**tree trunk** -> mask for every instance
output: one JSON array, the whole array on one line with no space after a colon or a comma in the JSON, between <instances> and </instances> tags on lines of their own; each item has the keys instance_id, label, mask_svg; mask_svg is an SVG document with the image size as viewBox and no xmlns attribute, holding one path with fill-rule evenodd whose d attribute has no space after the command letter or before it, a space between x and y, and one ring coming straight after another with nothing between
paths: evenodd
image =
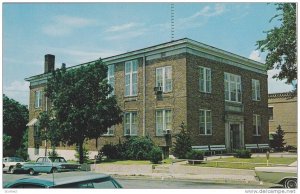
<instances>
[{"instance_id":1,"label":"tree trunk","mask_svg":"<svg viewBox=\"0 0 300 194\"><path fill-rule=\"evenodd\" d=\"M82 164L84 163L83 148L83 142L79 142L78 146L79 152L79 163Z\"/></svg>"}]
</instances>

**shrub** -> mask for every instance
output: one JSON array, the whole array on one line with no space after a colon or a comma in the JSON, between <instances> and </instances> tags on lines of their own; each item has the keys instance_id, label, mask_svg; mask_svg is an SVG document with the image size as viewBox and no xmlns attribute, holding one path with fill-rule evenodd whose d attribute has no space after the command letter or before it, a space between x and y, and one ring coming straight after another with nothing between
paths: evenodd
<instances>
[{"instance_id":1,"label":"shrub","mask_svg":"<svg viewBox=\"0 0 300 194\"><path fill-rule=\"evenodd\" d=\"M155 164L158 164L161 160L162 162L162 152L161 148L160 148L156 146L154 146L150 152L149 154L150 156L150 161Z\"/></svg>"},{"instance_id":2,"label":"shrub","mask_svg":"<svg viewBox=\"0 0 300 194\"><path fill-rule=\"evenodd\" d=\"M51 157L55 157L59 156L55 149L52 149L52 150L48 152L48 156Z\"/></svg>"},{"instance_id":3,"label":"shrub","mask_svg":"<svg viewBox=\"0 0 300 194\"><path fill-rule=\"evenodd\" d=\"M175 157L182 159L185 158L187 153L192 150L190 137L188 133L184 130L184 126L182 124L181 128L181 132L180 133L175 135L176 140L173 150L172 150Z\"/></svg>"},{"instance_id":4,"label":"shrub","mask_svg":"<svg viewBox=\"0 0 300 194\"><path fill-rule=\"evenodd\" d=\"M235 157L240 158L251 158L251 154L249 150L243 149L239 150L236 150L235 152L235 154L236 152Z\"/></svg>"},{"instance_id":5,"label":"shrub","mask_svg":"<svg viewBox=\"0 0 300 194\"><path fill-rule=\"evenodd\" d=\"M149 154L152 149L152 148L154 145L152 141L149 137L131 137L121 146L121 150L125 151L125 155L123 155L124 159L141 160L149 160Z\"/></svg>"},{"instance_id":6,"label":"shrub","mask_svg":"<svg viewBox=\"0 0 300 194\"><path fill-rule=\"evenodd\" d=\"M102 147L100 151L101 152L109 159L119 159L120 157L120 156L117 145L114 145L110 143L111 144L107 144Z\"/></svg>"},{"instance_id":7,"label":"shrub","mask_svg":"<svg viewBox=\"0 0 300 194\"><path fill-rule=\"evenodd\" d=\"M204 153L202 151L196 150L193 150L189 151L186 155L187 159L199 160L203 160L204 156Z\"/></svg>"},{"instance_id":8,"label":"shrub","mask_svg":"<svg viewBox=\"0 0 300 194\"><path fill-rule=\"evenodd\" d=\"M88 163L89 159L89 152L88 151L85 147L84 145L83 147L83 163ZM76 149L75 158L79 160L77 161L80 161L79 148L78 146Z\"/></svg>"}]
</instances>

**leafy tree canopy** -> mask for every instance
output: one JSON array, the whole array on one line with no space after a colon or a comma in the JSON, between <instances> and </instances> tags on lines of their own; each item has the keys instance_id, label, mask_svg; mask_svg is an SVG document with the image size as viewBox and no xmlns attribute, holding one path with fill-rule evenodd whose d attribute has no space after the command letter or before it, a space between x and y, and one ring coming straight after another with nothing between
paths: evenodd
<instances>
[{"instance_id":1,"label":"leafy tree canopy","mask_svg":"<svg viewBox=\"0 0 300 194\"><path fill-rule=\"evenodd\" d=\"M278 14L271 18L270 23L273 19L277 19L281 23L280 27L275 27L270 30L265 32L267 36L264 40L257 41L258 49L263 52L267 52L266 63L268 70L273 69L280 69L279 73L272 77L277 79L282 80L286 79L286 84L295 84L295 92L297 88L296 79L297 81L297 42L296 37L297 33L296 28L296 3L276 3Z\"/></svg>"},{"instance_id":2,"label":"leafy tree canopy","mask_svg":"<svg viewBox=\"0 0 300 194\"><path fill-rule=\"evenodd\" d=\"M12 148L14 151L20 147L23 134L26 129L26 125L28 121L29 117L28 111L27 107L14 100L9 98L4 94L3 95L3 132L6 136L10 136L10 143L8 148Z\"/></svg>"},{"instance_id":3,"label":"leafy tree canopy","mask_svg":"<svg viewBox=\"0 0 300 194\"><path fill-rule=\"evenodd\" d=\"M52 110L48 112L52 115L48 117L51 125L57 127L60 140L68 143L68 145L76 144L79 148L80 160L81 164L83 161L83 144L85 140L97 138L102 134L107 132L107 128L119 123L122 121L122 111L118 106L115 96L108 96L113 90L111 86L107 83L107 67L100 59L93 64L91 64L72 69L66 70L65 66L53 72L52 77L47 81L46 95L53 104Z\"/></svg>"}]
</instances>

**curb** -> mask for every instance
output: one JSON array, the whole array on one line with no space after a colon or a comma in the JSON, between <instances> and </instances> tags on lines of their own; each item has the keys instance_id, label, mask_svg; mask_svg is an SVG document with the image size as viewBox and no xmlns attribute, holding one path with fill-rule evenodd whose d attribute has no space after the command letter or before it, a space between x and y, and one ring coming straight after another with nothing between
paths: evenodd
<instances>
[{"instance_id":1,"label":"curb","mask_svg":"<svg viewBox=\"0 0 300 194\"><path fill-rule=\"evenodd\" d=\"M258 185L262 185L260 181L256 180L238 179L215 178L204 176L200 177L200 176L193 175L173 174L161 174L157 173L147 174L118 174L114 172L103 172L110 175L114 177L114 178L127 179L136 179L157 180L170 180L170 181L174 180L190 182L211 183L237 184ZM221 176L223 175L218 175Z\"/></svg>"}]
</instances>

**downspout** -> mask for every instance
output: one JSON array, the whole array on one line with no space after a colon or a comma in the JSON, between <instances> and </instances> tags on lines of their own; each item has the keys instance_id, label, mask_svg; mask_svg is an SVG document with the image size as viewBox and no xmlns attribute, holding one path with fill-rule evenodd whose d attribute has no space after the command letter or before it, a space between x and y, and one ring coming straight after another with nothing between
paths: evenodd
<instances>
[{"instance_id":1,"label":"downspout","mask_svg":"<svg viewBox=\"0 0 300 194\"><path fill-rule=\"evenodd\" d=\"M45 140L45 156L47 156L47 137ZM46 112L48 112L48 103L47 96L45 99L46 103L46 107L45 108ZM47 131L47 128L45 128L45 131Z\"/></svg>"},{"instance_id":2,"label":"downspout","mask_svg":"<svg viewBox=\"0 0 300 194\"><path fill-rule=\"evenodd\" d=\"M147 135L146 134L145 126L146 122L146 81L145 66L146 61L145 57L145 53L144 52L143 59L143 136Z\"/></svg>"}]
</instances>

